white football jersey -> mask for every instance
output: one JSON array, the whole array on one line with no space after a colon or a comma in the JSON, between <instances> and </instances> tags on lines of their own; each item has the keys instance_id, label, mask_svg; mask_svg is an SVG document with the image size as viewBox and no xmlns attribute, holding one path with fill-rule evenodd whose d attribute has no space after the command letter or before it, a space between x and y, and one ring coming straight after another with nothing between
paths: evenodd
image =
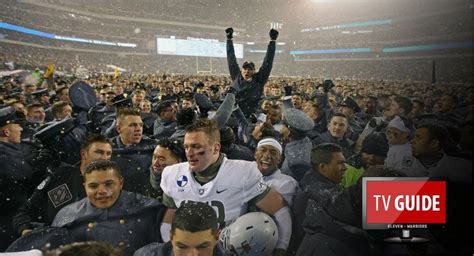
<instances>
[{"instance_id":1,"label":"white football jersey","mask_svg":"<svg viewBox=\"0 0 474 256\"><path fill-rule=\"evenodd\" d=\"M277 191L284 199L287 205L291 207L293 203L294 196L296 195L296 191L298 186L298 182L292 177L288 175L282 173L281 170L276 170L272 175L263 177L264 181L273 189Z\"/></svg>"},{"instance_id":2,"label":"white football jersey","mask_svg":"<svg viewBox=\"0 0 474 256\"><path fill-rule=\"evenodd\" d=\"M225 222L226 225L230 224L238 217L247 212L247 202L268 190L268 187L263 180L262 175L258 169L256 163L242 160L230 160L224 157L223 161L216 177L212 180L203 185L199 184L195 179L190 170L188 162L181 163L166 167L163 172L160 186L165 194L174 200L175 205L179 207L184 201L193 201L206 202L215 209L220 223Z\"/></svg>"}]
</instances>

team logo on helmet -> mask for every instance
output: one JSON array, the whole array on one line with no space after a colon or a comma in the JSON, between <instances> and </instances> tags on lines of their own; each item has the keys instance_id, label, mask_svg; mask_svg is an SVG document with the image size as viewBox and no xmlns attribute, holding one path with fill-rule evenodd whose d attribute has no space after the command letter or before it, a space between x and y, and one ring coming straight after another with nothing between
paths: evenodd
<instances>
[{"instance_id":1,"label":"team logo on helmet","mask_svg":"<svg viewBox=\"0 0 474 256\"><path fill-rule=\"evenodd\" d=\"M243 215L236 219L233 223L226 227L220 232L219 239L221 241L223 248L237 255L256 256L267 255L271 255L276 245L278 237L278 229L271 217L264 213L258 212L252 212Z\"/></svg>"}]
</instances>

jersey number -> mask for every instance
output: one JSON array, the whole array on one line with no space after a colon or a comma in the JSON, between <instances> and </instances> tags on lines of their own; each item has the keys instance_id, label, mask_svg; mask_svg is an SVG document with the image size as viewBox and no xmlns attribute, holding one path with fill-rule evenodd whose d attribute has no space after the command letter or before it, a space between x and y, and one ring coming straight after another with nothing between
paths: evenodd
<instances>
[{"instance_id":1,"label":"jersey number","mask_svg":"<svg viewBox=\"0 0 474 256\"><path fill-rule=\"evenodd\" d=\"M204 202L210 205L211 207L215 208L217 214L219 226L221 229L225 227L225 211L223 203L220 201L216 201L212 200L214 201ZM185 203L185 201L182 201L181 205Z\"/></svg>"},{"instance_id":2,"label":"jersey number","mask_svg":"<svg viewBox=\"0 0 474 256\"><path fill-rule=\"evenodd\" d=\"M225 212L223 203L219 201L209 201L211 202L206 202L211 205L210 206L214 208L214 207L218 209L217 210L218 222L221 229L225 227Z\"/></svg>"}]
</instances>

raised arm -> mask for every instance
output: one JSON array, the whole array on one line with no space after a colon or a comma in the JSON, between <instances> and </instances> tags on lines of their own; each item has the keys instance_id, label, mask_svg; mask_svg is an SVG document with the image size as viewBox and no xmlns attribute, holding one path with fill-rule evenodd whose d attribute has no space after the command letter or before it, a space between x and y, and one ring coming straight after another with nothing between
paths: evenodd
<instances>
[{"instance_id":1,"label":"raised arm","mask_svg":"<svg viewBox=\"0 0 474 256\"><path fill-rule=\"evenodd\" d=\"M271 39L268 45L266 54L263 61L262 65L259 70L257 74L258 81L263 84L267 81L271 73L274 58L276 49L276 40L279 34L277 30L271 29L269 33Z\"/></svg>"},{"instance_id":2,"label":"raised arm","mask_svg":"<svg viewBox=\"0 0 474 256\"><path fill-rule=\"evenodd\" d=\"M238 76L240 72L240 70L235 54L233 42L232 37L233 39L233 28L230 27L225 30L227 37L227 59L229 70L231 77L232 81L234 81Z\"/></svg>"},{"instance_id":3,"label":"raised arm","mask_svg":"<svg viewBox=\"0 0 474 256\"><path fill-rule=\"evenodd\" d=\"M217 122L220 129L223 128L229 119L232 113L235 102L235 95L232 93L227 93L227 94L223 102L218 109L213 119L215 119Z\"/></svg>"}]
</instances>

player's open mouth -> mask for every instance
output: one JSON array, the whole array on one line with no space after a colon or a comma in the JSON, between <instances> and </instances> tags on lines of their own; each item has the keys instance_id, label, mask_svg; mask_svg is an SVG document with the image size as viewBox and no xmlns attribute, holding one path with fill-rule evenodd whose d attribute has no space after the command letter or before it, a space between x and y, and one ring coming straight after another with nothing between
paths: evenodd
<instances>
[{"instance_id":1,"label":"player's open mouth","mask_svg":"<svg viewBox=\"0 0 474 256\"><path fill-rule=\"evenodd\" d=\"M270 166L271 162L269 161L262 160L261 162L260 160L260 164L262 168L268 168Z\"/></svg>"},{"instance_id":2,"label":"player's open mouth","mask_svg":"<svg viewBox=\"0 0 474 256\"><path fill-rule=\"evenodd\" d=\"M111 197L102 197L94 199L99 202L103 202L102 203L107 201L111 199Z\"/></svg>"}]
</instances>

